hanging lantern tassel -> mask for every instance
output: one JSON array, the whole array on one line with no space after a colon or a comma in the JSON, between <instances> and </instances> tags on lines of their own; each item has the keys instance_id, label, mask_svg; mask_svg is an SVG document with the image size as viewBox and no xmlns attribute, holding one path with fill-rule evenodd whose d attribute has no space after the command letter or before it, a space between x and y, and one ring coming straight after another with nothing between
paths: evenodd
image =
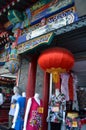
<instances>
[{"instance_id":1,"label":"hanging lantern tassel","mask_svg":"<svg viewBox=\"0 0 86 130\"><path fill-rule=\"evenodd\" d=\"M47 69L47 70L48 73L52 73L52 79L54 83L58 83L60 79L60 74L66 72L66 69L63 69L59 67L60 68L55 68Z\"/></svg>"},{"instance_id":2,"label":"hanging lantern tassel","mask_svg":"<svg viewBox=\"0 0 86 130\"><path fill-rule=\"evenodd\" d=\"M59 77L59 73L57 72L53 72L52 75L53 82L55 83L59 82L60 78Z\"/></svg>"}]
</instances>

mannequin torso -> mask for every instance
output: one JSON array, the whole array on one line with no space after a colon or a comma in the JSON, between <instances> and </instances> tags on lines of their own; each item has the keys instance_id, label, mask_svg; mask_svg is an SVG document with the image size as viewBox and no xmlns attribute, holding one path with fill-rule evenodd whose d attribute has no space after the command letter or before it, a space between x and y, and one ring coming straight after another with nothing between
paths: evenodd
<instances>
[{"instance_id":1,"label":"mannequin torso","mask_svg":"<svg viewBox=\"0 0 86 130\"><path fill-rule=\"evenodd\" d=\"M39 130L41 127L41 122L42 114L43 113L39 112L42 107L42 102L39 98L39 94L37 92L32 99L31 97L28 101L25 115L24 124L24 129L22 130L30 130L28 129L33 130Z\"/></svg>"},{"instance_id":2,"label":"mannequin torso","mask_svg":"<svg viewBox=\"0 0 86 130\"><path fill-rule=\"evenodd\" d=\"M15 130L22 130L23 129L24 117L25 110L26 100L26 96L25 92L23 92L21 97L19 98L18 98L16 106L15 115L14 116L12 128L15 128Z\"/></svg>"},{"instance_id":3,"label":"mannequin torso","mask_svg":"<svg viewBox=\"0 0 86 130\"><path fill-rule=\"evenodd\" d=\"M12 125L12 121L15 113L16 107L16 103L19 97L21 97L21 95L19 93L19 89L16 87L14 87L13 90L14 94L11 99L11 102L9 114L9 127L13 126Z\"/></svg>"},{"instance_id":4,"label":"mannequin torso","mask_svg":"<svg viewBox=\"0 0 86 130\"><path fill-rule=\"evenodd\" d=\"M15 91L14 89L14 94L11 99L11 104L9 114L10 115L14 116L15 110L15 106L17 101L20 96L21 98L21 96L18 91Z\"/></svg>"}]
</instances>

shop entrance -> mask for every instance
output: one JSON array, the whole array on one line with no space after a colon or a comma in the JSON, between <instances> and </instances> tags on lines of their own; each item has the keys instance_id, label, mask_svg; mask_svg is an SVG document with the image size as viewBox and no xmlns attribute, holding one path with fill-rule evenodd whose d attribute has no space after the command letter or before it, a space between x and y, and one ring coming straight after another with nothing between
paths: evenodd
<instances>
[{"instance_id":1,"label":"shop entrance","mask_svg":"<svg viewBox=\"0 0 86 130\"><path fill-rule=\"evenodd\" d=\"M16 77L14 76L15 77L4 75L0 75L0 87L2 90L3 95L4 99L4 101L2 105L0 107L0 124L6 126L4 125L8 125L8 115L10 107L11 97L13 94L13 90L12 92L14 85L15 87L16 81Z\"/></svg>"}]
</instances>

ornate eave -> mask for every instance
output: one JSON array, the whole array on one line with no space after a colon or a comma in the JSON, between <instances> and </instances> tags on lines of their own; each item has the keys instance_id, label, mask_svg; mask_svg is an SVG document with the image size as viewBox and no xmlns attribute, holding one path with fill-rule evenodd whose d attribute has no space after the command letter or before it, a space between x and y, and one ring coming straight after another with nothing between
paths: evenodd
<instances>
[{"instance_id":1,"label":"ornate eave","mask_svg":"<svg viewBox=\"0 0 86 130\"><path fill-rule=\"evenodd\" d=\"M52 30L54 31L49 31L43 35L46 35L51 32L54 34L55 34L53 39L51 43L52 44L50 44L47 46L42 46L40 49L39 47L35 49L37 50L33 52L35 53L33 54L38 54L36 53L40 54L43 50L48 48L57 46L58 47L63 47L69 50L75 55L79 53L79 57L80 55L80 53L85 53L86 51L86 16L83 16L81 19L80 17L78 21L68 25L60 28L58 29ZM42 35L39 36L34 38L31 40L35 40L41 37ZM31 39L29 40L28 41L23 43L24 44L28 43L26 42L30 43L29 42ZM30 53L28 50L26 53L31 54ZM22 54L25 54L25 52L24 53L22 50ZM20 45L22 45L21 43Z\"/></svg>"},{"instance_id":2,"label":"ornate eave","mask_svg":"<svg viewBox=\"0 0 86 130\"><path fill-rule=\"evenodd\" d=\"M57 46L67 48L69 50L75 55L76 59L78 58L79 60L80 56L82 60L82 58L86 59L86 16L82 16L84 17L81 17L78 21L71 24L63 27L59 29L54 30L55 36L55 38L52 44L52 46Z\"/></svg>"},{"instance_id":3,"label":"ornate eave","mask_svg":"<svg viewBox=\"0 0 86 130\"><path fill-rule=\"evenodd\" d=\"M63 27L59 29L54 30L54 33L57 35L61 35L65 33L73 31L81 28L86 27L86 16L82 16L84 17L79 18L79 20L73 23Z\"/></svg>"}]
</instances>

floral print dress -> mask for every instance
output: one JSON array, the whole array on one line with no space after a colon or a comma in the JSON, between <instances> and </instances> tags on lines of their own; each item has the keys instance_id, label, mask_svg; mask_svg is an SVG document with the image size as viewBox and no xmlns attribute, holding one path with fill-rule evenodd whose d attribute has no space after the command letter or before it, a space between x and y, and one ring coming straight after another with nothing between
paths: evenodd
<instances>
[{"instance_id":1,"label":"floral print dress","mask_svg":"<svg viewBox=\"0 0 86 130\"><path fill-rule=\"evenodd\" d=\"M32 98L32 103L30 111L28 118L26 130L41 130L42 122L42 116L43 112L42 109L43 109L42 105L42 101L40 99L40 105L38 104L34 98Z\"/></svg>"}]
</instances>

